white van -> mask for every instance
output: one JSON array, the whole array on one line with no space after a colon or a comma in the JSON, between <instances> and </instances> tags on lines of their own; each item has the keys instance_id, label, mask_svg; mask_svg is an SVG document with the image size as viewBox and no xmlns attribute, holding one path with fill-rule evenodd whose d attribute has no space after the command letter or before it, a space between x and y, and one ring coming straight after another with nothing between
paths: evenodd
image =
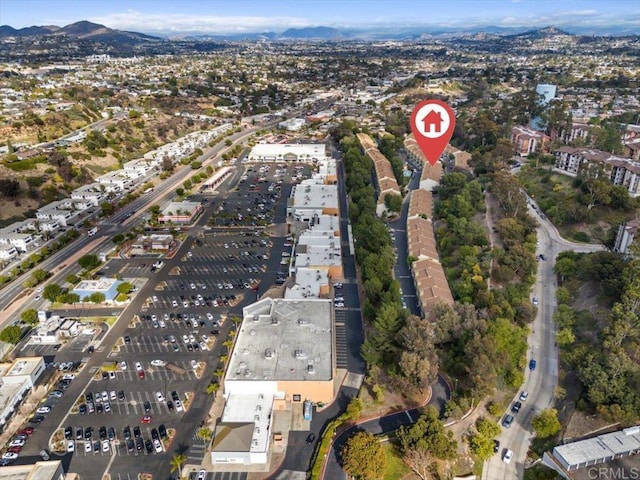
<instances>
[{"instance_id":1,"label":"white van","mask_svg":"<svg viewBox=\"0 0 640 480\"><path fill-rule=\"evenodd\" d=\"M99 228L97 227L92 227L88 232L88 236L93 236L98 232Z\"/></svg>"}]
</instances>

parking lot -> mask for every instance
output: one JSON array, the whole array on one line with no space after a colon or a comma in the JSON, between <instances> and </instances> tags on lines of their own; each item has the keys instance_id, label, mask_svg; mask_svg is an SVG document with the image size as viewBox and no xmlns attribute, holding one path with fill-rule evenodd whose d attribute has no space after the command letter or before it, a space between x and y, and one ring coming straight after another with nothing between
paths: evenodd
<instances>
[{"instance_id":1,"label":"parking lot","mask_svg":"<svg viewBox=\"0 0 640 480\"><path fill-rule=\"evenodd\" d=\"M178 447L188 447L185 453L192 464L201 461L205 452L202 441L195 438L195 433L207 416L213 397L204 391L227 348L222 345L233 326L232 317L241 314L242 307L254 301L276 282L276 278L286 276L289 246L285 237L286 203L293 179L310 173L310 166L292 165L287 167L246 165L246 175L234 189L216 194L193 196L207 206L197 223L180 238L180 245L173 258L162 258L158 254L112 259L101 269L106 276L116 274L128 279L138 279L139 293L115 325L97 337L79 336L57 350L50 346L31 347L22 354L46 353L49 361L86 361L92 357L86 351L90 341L106 340L94 351L105 361L100 366L114 372L102 374L97 365L80 372L81 380L74 380L61 398L52 396L37 405L52 408L42 415L33 438L25 447L24 455L36 455L52 433L70 427L73 452L68 452L69 470L87 478L98 477L107 470L113 478L134 478L136 472L149 472L163 479L169 475L168 463ZM176 435L166 451L156 450L153 441L161 424ZM208 474L207 479L219 478L242 479L246 474ZM183 409L179 412L171 393L175 391ZM127 426L131 429L132 446L124 434ZM106 445L100 437L101 426L106 434ZM344 352L339 348L338 359L341 365ZM156 261L164 262L161 268L152 268ZM76 433L81 426L83 435L76 440ZM141 379L136 362L145 373ZM141 430L136 441L135 426Z\"/></svg>"}]
</instances>

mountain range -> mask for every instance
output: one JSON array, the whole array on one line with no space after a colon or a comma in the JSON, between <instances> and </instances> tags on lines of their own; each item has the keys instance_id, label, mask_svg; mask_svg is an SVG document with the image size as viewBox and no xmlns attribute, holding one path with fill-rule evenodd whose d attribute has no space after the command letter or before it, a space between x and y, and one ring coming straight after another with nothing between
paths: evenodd
<instances>
[{"instance_id":1,"label":"mountain range","mask_svg":"<svg viewBox=\"0 0 640 480\"><path fill-rule=\"evenodd\" d=\"M106 26L86 21L81 21L62 27L53 25L43 26L33 26L17 29L7 25L0 26L0 39L8 37L28 38L38 36L50 37L63 36L74 39L114 45L135 45L166 40L188 40L195 41L218 40L275 40L279 41L294 40L423 40L431 38L444 38L467 37L481 35L501 37L521 37L531 39L536 39L559 35L637 35L637 31L601 27L598 31L575 30L570 32L551 27L532 29L524 27L508 27L490 26L466 28L405 27L393 26L370 28L337 28L322 26L291 28L278 33L273 31L235 34L190 33L174 34L168 37L159 33L155 35L112 29Z\"/></svg>"},{"instance_id":2,"label":"mountain range","mask_svg":"<svg viewBox=\"0 0 640 480\"><path fill-rule=\"evenodd\" d=\"M19 37L23 38L27 37L44 36L50 37L61 36L65 36L77 39L109 44L136 44L146 42L161 41L161 38L141 33L117 30L98 24L87 21L79 21L63 27L53 25L47 26L33 26L17 29L7 25L0 26L0 38L7 37Z\"/></svg>"}]
</instances>

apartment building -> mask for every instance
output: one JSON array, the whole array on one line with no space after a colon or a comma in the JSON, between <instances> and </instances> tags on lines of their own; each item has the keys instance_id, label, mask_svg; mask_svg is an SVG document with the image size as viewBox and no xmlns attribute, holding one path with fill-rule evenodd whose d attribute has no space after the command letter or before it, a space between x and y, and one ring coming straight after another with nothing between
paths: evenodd
<instances>
[{"instance_id":1,"label":"apartment building","mask_svg":"<svg viewBox=\"0 0 640 480\"><path fill-rule=\"evenodd\" d=\"M543 133L524 126L516 126L512 128L511 133L510 140L514 148L514 153L525 158L531 153L538 151L545 153L552 139Z\"/></svg>"},{"instance_id":2,"label":"apartment building","mask_svg":"<svg viewBox=\"0 0 640 480\"><path fill-rule=\"evenodd\" d=\"M577 148L564 146L557 149L554 153L555 159L555 166L554 171L574 177L581 173L585 169L589 169L597 167L601 167L604 173L614 185L624 186L628 191L631 196L640 196L640 163L627 158L619 157L603 151L593 149Z\"/></svg>"},{"instance_id":3,"label":"apartment building","mask_svg":"<svg viewBox=\"0 0 640 480\"><path fill-rule=\"evenodd\" d=\"M377 204L376 211L377 215L383 215L386 211L386 207L384 201L386 194L401 195L401 191L389 160L379 151L376 144L369 135L362 133L358 133L357 137L360 142L363 152L370 158L373 163L375 178L377 198Z\"/></svg>"}]
</instances>

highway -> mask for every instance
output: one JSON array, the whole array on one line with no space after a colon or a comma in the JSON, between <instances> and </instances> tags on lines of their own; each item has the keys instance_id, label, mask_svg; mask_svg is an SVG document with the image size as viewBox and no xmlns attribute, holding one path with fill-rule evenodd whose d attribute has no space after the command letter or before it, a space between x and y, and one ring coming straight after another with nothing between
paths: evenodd
<instances>
[{"instance_id":1,"label":"highway","mask_svg":"<svg viewBox=\"0 0 640 480\"><path fill-rule=\"evenodd\" d=\"M553 269L557 255L563 251L571 250L581 253L586 253L605 250L602 245L572 243L562 238L553 224L539 213L540 209L529 199L529 212L537 221L539 225L537 230L539 247L537 253L545 255L546 261L539 261L537 276L532 295L538 298L539 302L537 315L532 325L528 339L527 366L532 358L538 362L533 372L526 368L524 385L509 405L506 413L510 413L511 406L516 400L522 390L530 393L509 429L502 427L502 433L498 438L501 444L499 453L491 457L484 465L482 480L510 480L523 478L526 455L534 435L531 425L532 418L545 408L552 408L554 401L554 392L558 382L558 351L555 340L556 331L553 317L556 307L556 279ZM511 464L506 464L501 460L507 448L515 451Z\"/></svg>"}]
</instances>

